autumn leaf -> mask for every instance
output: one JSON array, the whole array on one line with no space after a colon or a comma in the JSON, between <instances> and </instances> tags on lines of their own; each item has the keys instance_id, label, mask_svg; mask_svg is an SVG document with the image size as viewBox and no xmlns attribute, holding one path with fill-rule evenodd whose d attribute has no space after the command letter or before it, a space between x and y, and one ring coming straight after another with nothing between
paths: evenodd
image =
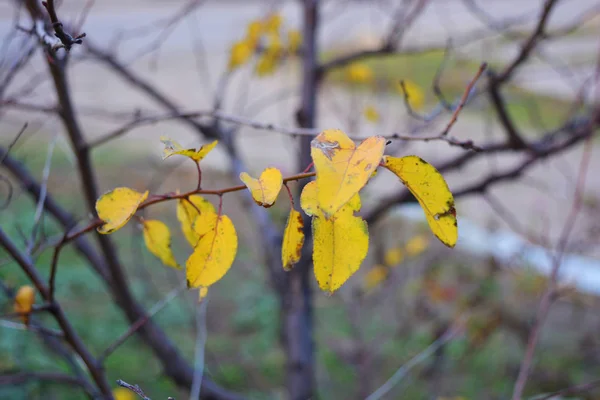
<instances>
[{"instance_id":1,"label":"autumn leaf","mask_svg":"<svg viewBox=\"0 0 600 400\"><path fill-rule=\"evenodd\" d=\"M126 187L120 187L106 193L99 198L96 203L96 209L98 216L105 223L97 229L100 234L109 234L119 229L125 225L137 210L138 206L148 197L149 192L141 193Z\"/></svg>"},{"instance_id":2,"label":"autumn leaf","mask_svg":"<svg viewBox=\"0 0 600 400\"><path fill-rule=\"evenodd\" d=\"M288 31L288 53L293 54L297 53L300 48L302 44L302 35L300 31L298 30L292 30Z\"/></svg>"},{"instance_id":3,"label":"autumn leaf","mask_svg":"<svg viewBox=\"0 0 600 400\"><path fill-rule=\"evenodd\" d=\"M158 220L143 220L143 234L145 245L151 253L161 260L162 263L166 265L177 269L181 269L181 267L177 262L171 250L171 235L169 229L166 224Z\"/></svg>"},{"instance_id":4,"label":"autumn leaf","mask_svg":"<svg viewBox=\"0 0 600 400\"><path fill-rule=\"evenodd\" d=\"M397 82L394 84L397 92L402 95L408 97L408 103L412 109L418 110L424 107L425 101L425 96L423 90L415 83L411 81L405 80L401 82L403 83ZM404 85L404 89L402 88L402 84Z\"/></svg>"},{"instance_id":5,"label":"autumn leaf","mask_svg":"<svg viewBox=\"0 0 600 400\"><path fill-rule=\"evenodd\" d=\"M385 147L385 139L380 136L367 137L357 148L353 141L340 130L325 130L311 141L311 154L316 170L317 199L319 207L327 217L333 215L363 187L379 164Z\"/></svg>"},{"instance_id":6,"label":"autumn leaf","mask_svg":"<svg viewBox=\"0 0 600 400\"><path fill-rule=\"evenodd\" d=\"M411 257L416 257L427 249L429 245L429 241L427 237L423 235L416 235L407 242L405 246L406 253Z\"/></svg>"},{"instance_id":7,"label":"autumn leaf","mask_svg":"<svg viewBox=\"0 0 600 400\"><path fill-rule=\"evenodd\" d=\"M389 272L388 268L382 265L375 265L368 271L364 279L364 288L367 292L371 290L378 286L387 279Z\"/></svg>"},{"instance_id":8,"label":"autumn leaf","mask_svg":"<svg viewBox=\"0 0 600 400\"><path fill-rule=\"evenodd\" d=\"M217 215L214 206L200 195L192 195L187 198L179 199L177 203L176 213L186 239L192 247L195 247L199 238L194 229L194 224L201 213L211 213Z\"/></svg>"},{"instance_id":9,"label":"autumn leaf","mask_svg":"<svg viewBox=\"0 0 600 400\"><path fill-rule=\"evenodd\" d=\"M112 394L115 400L136 400L138 396L128 389L123 387L116 387L112 392Z\"/></svg>"},{"instance_id":10,"label":"autumn leaf","mask_svg":"<svg viewBox=\"0 0 600 400\"><path fill-rule=\"evenodd\" d=\"M264 29L263 22L259 20L255 20L250 22L247 27L246 32L246 41L253 49L257 45L259 41Z\"/></svg>"},{"instance_id":11,"label":"autumn leaf","mask_svg":"<svg viewBox=\"0 0 600 400\"><path fill-rule=\"evenodd\" d=\"M304 224L302 216L298 211L292 208L289 215L284 232L282 247L282 264L285 271L290 270L300 259L305 237L303 229L304 228Z\"/></svg>"},{"instance_id":12,"label":"autumn leaf","mask_svg":"<svg viewBox=\"0 0 600 400\"><path fill-rule=\"evenodd\" d=\"M387 266L392 267L393 267L401 263L404 257L402 250L399 248L391 248L385 253L384 258L384 262Z\"/></svg>"},{"instance_id":13,"label":"autumn leaf","mask_svg":"<svg viewBox=\"0 0 600 400\"><path fill-rule=\"evenodd\" d=\"M22 315L20 317L25 325L28 325L29 321L29 316L33 305L35 301L35 290L32 286L24 285L19 288L15 296L13 308L15 313L19 313Z\"/></svg>"},{"instance_id":14,"label":"autumn leaf","mask_svg":"<svg viewBox=\"0 0 600 400\"><path fill-rule=\"evenodd\" d=\"M268 53L264 53L258 60L255 70L256 74L260 77L262 77L273 74L276 71L279 58L275 56Z\"/></svg>"},{"instance_id":15,"label":"autumn leaf","mask_svg":"<svg viewBox=\"0 0 600 400\"><path fill-rule=\"evenodd\" d=\"M199 162L219 143L216 140L211 143L202 146L197 150L193 148L189 149L185 149L177 142L163 135L160 139L165 146L163 153L163 160L173 155L182 155L191 158L194 162Z\"/></svg>"},{"instance_id":16,"label":"autumn leaf","mask_svg":"<svg viewBox=\"0 0 600 400\"><path fill-rule=\"evenodd\" d=\"M253 54L256 43L251 40L242 40L234 43L230 49L230 53L228 65L228 69L231 71L241 66L250 60Z\"/></svg>"},{"instance_id":17,"label":"autumn leaf","mask_svg":"<svg viewBox=\"0 0 600 400\"><path fill-rule=\"evenodd\" d=\"M263 171L258 179L251 177L247 172L242 172L239 176L242 181L249 189L255 202L260 206L267 208L271 207L276 200L281 189L283 181L281 172L276 168L268 168Z\"/></svg>"},{"instance_id":18,"label":"autumn leaf","mask_svg":"<svg viewBox=\"0 0 600 400\"><path fill-rule=\"evenodd\" d=\"M375 123L379 122L380 118L379 112L372 106L367 106L364 110L364 116L366 120L370 122Z\"/></svg>"},{"instance_id":19,"label":"autumn leaf","mask_svg":"<svg viewBox=\"0 0 600 400\"><path fill-rule=\"evenodd\" d=\"M277 13L272 13L265 19L264 24L264 31L270 33L277 33L279 30L283 22L283 18L281 14Z\"/></svg>"},{"instance_id":20,"label":"autumn leaf","mask_svg":"<svg viewBox=\"0 0 600 400\"><path fill-rule=\"evenodd\" d=\"M429 226L438 239L448 247L454 247L458 238L457 222L453 196L441 174L433 166L416 156L407 156L401 158L387 156L383 158L383 165L399 177L404 184L416 198L424 211Z\"/></svg>"},{"instance_id":21,"label":"autumn leaf","mask_svg":"<svg viewBox=\"0 0 600 400\"><path fill-rule=\"evenodd\" d=\"M331 293L338 289L358 270L368 251L369 238L367 224L363 219L353 214L361 208L361 202L357 193L341 209L329 218L326 218L317 205L317 183L313 181L305 186L301 195L301 206L306 213L313 216L312 222L313 242L313 256L314 272L320 288Z\"/></svg>"},{"instance_id":22,"label":"autumn leaf","mask_svg":"<svg viewBox=\"0 0 600 400\"><path fill-rule=\"evenodd\" d=\"M238 244L238 240L234 225L226 215L218 216L210 228L199 240L192 254L188 259L186 265L186 275L188 287L208 287L222 278L230 268L235 258Z\"/></svg>"},{"instance_id":23,"label":"autumn leaf","mask_svg":"<svg viewBox=\"0 0 600 400\"><path fill-rule=\"evenodd\" d=\"M364 64L358 63L354 63L347 67L346 73L346 77L349 82L359 84L365 84L370 83L373 79L373 73L370 67Z\"/></svg>"}]
</instances>

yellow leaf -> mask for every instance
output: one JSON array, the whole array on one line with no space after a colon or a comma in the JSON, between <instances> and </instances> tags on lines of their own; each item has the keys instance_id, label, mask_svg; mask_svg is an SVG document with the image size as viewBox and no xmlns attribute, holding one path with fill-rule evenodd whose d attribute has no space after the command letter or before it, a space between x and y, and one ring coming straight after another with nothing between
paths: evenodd
<instances>
[{"instance_id":1,"label":"yellow leaf","mask_svg":"<svg viewBox=\"0 0 600 400\"><path fill-rule=\"evenodd\" d=\"M268 54L274 57L277 57L281 55L283 51L283 46L281 40L281 39L277 33L272 33L267 36L269 40L265 50L267 54Z\"/></svg>"},{"instance_id":2,"label":"yellow leaf","mask_svg":"<svg viewBox=\"0 0 600 400\"><path fill-rule=\"evenodd\" d=\"M208 211L200 214L196 219L193 225L194 232L199 241L204 235L205 235L214 230L217 224L219 217L217 213L212 211Z\"/></svg>"},{"instance_id":3,"label":"yellow leaf","mask_svg":"<svg viewBox=\"0 0 600 400\"><path fill-rule=\"evenodd\" d=\"M366 119L370 122L376 123L380 121L380 116L377 110L372 106L367 106L364 111L364 115Z\"/></svg>"},{"instance_id":4,"label":"yellow leaf","mask_svg":"<svg viewBox=\"0 0 600 400\"><path fill-rule=\"evenodd\" d=\"M364 64L358 63L354 63L347 67L346 73L346 77L351 83L364 84L370 83L373 79L373 73L370 67Z\"/></svg>"},{"instance_id":5,"label":"yellow leaf","mask_svg":"<svg viewBox=\"0 0 600 400\"><path fill-rule=\"evenodd\" d=\"M257 75L261 77L273 74L276 70L279 58L278 56L265 52L259 59L256 65L255 71Z\"/></svg>"},{"instance_id":6,"label":"yellow leaf","mask_svg":"<svg viewBox=\"0 0 600 400\"><path fill-rule=\"evenodd\" d=\"M247 43L254 48L257 44L263 32L264 27L262 21L255 20L250 22L247 27L246 36L246 43Z\"/></svg>"},{"instance_id":7,"label":"yellow leaf","mask_svg":"<svg viewBox=\"0 0 600 400\"><path fill-rule=\"evenodd\" d=\"M316 169L317 195L319 208L323 211L326 217L330 217L355 195L367 182L373 172L378 166L383 155L386 141L383 137L377 136L366 138L357 148L354 142L340 130L325 130L311 141L311 155Z\"/></svg>"},{"instance_id":8,"label":"yellow leaf","mask_svg":"<svg viewBox=\"0 0 600 400\"><path fill-rule=\"evenodd\" d=\"M163 160L171 156L176 154L185 156L190 158L196 162L200 162L218 143L216 140L209 144L201 146L198 150L194 149L195 148L187 149L183 148L178 142L169 138L163 135L160 139L165 146L163 153Z\"/></svg>"},{"instance_id":9,"label":"yellow leaf","mask_svg":"<svg viewBox=\"0 0 600 400\"><path fill-rule=\"evenodd\" d=\"M268 168L263 171L258 179L252 177L244 171L239 176L242 181L249 189L255 202L260 206L267 208L271 207L274 204L281 189L283 180L281 172L276 168Z\"/></svg>"},{"instance_id":10,"label":"yellow leaf","mask_svg":"<svg viewBox=\"0 0 600 400\"><path fill-rule=\"evenodd\" d=\"M415 82L405 80L403 81L405 90L408 97L408 102L412 109L418 110L424 107L425 101L425 96L423 91ZM399 94L406 96L402 88L402 84L400 82L396 82L394 85Z\"/></svg>"},{"instance_id":11,"label":"yellow leaf","mask_svg":"<svg viewBox=\"0 0 600 400\"><path fill-rule=\"evenodd\" d=\"M185 199L180 199L177 203L177 217L181 225L185 237L192 247L195 247L199 238L194 229L194 223L200 214L206 212L216 214L214 207L212 204L202 197L198 195L193 195Z\"/></svg>"},{"instance_id":12,"label":"yellow leaf","mask_svg":"<svg viewBox=\"0 0 600 400\"><path fill-rule=\"evenodd\" d=\"M208 288L206 287L200 287L199 290L198 301L200 302L204 301L202 300L207 297L208 293Z\"/></svg>"},{"instance_id":13,"label":"yellow leaf","mask_svg":"<svg viewBox=\"0 0 600 400\"><path fill-rule=\"evenodd\" d=\"M298 211L292 208L290 212L284 232L282 247L282 264L285 271L290 270L300 259L305 237L303 232L304 224L302 216Z\"/></svg>"},{"instance_id":14,"label":"yellow leaf","mask_svg":"<svg viewBox=\"0 0 600 400\"><path fill-rule=\"evenodd\" d=\"M223 215L218 217L212 229L201 237L191 256L188 259L186 265L186 274L188 287L208 287L222 278L230 268L234 260L237 251L238 241L234 225L227 216Z\"/></svg>"},{"instance_id":15,"label":"yellow leaf","mask_svg":"<svg viewBox=\"0 0 600 400\"><path fill-rule=\"evenodd\" d=\"M365 277L364 283L364 287L366 291L372 290L386 280L389 272L388 268L382 265L376 265L368 271Z\"/></svg>"},{"instance_id":16,"label":"yellow leaf","mask_svg":"<svg viewBox=\"0 0 600 400\"><path fill-rule=\"evenodd\" d=\"M171 235L168 226L159 220L143 220L143 235L146 246L151 253L161 260L162 263L166 265L177 269L181 269L174 256L171 249Z\"/></svg>"},{"instance_id":17,"label":"yellow leaf","mask_svg":"<svg viewBox=\"0 0 600 400\"><path fill-rule=\"evenodd\" d=\"M409 240L406 244L405 249L408 256L414 257L420 254L427 249L429 245L429 241L427 237L423 235L416 235Z\"/></svg>"},{"instance_id":18,"label":"yellow leaf","mask_svg":"<svg viewBox=\"0 0 600 400\"><path fill-rule=\"evenodd\" d=\"M337 212L329 218L325 218L323 214L316 205L317 189L316 182L312 181L304 187L301 197L301 203L304 210L313 213L312 226L314 240L313 251L313 259L315 275L321 289L333 293L357 271L367 254L369 241L367 224L362 218L354 216L354 212L360 210L361 204L358 194L354 195L352 199Z\"/></svg>"},{"instance_id":19,"label":"yellow leaf","mask_svg":"<svg viewBox=\"0 0 600 400\"><path fill-rule=\"evenodd\" d=\"M264 30L269 33L277 33L279 30L283 22L283 18L281 14L277 13L271 13L266 19L264 23Z\"/></svg>"},{"instance_id":20,"label":"yellow leaf","mask_svg":"<svg viewBox=\"0 0 600 400\"><path fill-rule=\"evenodd\" d=\"M292 30L288 31L288 49L289 53L294 54L297 52L302 44L302 35L300 31L298 30Z\"/></svg>"},{"instance_id":21,"label":"yellow leaf","mask_svg":"<svg viewBox=\"0 0 600 400\"><path fill-rule=\"evenodd\" d=\"M404 257L403 254L402 250L398 248L392 248L387 251L384 256L384 262L387 266L392 267L396 266L401 263Z\"/></svg>"},{"instance_id":22,"label":"yellow leaf","mask_svg":"<svg viewBox=\"0 0 600 400\"><path fill-rule=\"evenodd\" d=\"M106 193L99 198L96 203L96 210L99 218L106 223L98 228L98 232L104 234L109 234L119 229L125 225L137 210L138 206L148 197L149 192L141 193L126 187L121 187Z\"/></svg>"},{"instance_id":23,"label":"yellow leaf","mask_svg":"<svg viewBox=\"0 0 600 400\"><path fill-rule=\"evenodd\" d=\"M135 400L138 398L136 394L131 391L130 390L123 387L116 387L112 392L112 394L115 400Z\"/></svg>"},{"instance_id":24,"label":"yellow leaf","mask_svg":"<svg viewBox=\"0 0 600 400\"><path fill-rule=\"evenodd\" d=\"M407 156L401 158L386 156L383 159L383 165L399 177L404 184L408 188L418 201L425 213L426 218L431 229L438 239L447 246L454 247L458 238L458 232L455 206L453 196L441 174L433 166L416 156Z\"/></svg>"},{"instance_id":25,"label":"yellow leaf","mask_svg":"<svg viewBox=\"0 0 600 400\"><path fill-rule=\"evenodd\" d=\"M242 40L234 43L230 49L230 53L228 65L228 70L233 70L239 67L247 62L252 57L256 43L249 40Z\"/></svg>"},{"instance_id":26,"label":"yellow leaf","mask_svg":"<svg viewBox=\"0 0 600 400\"><path fill-rule=\"evenodd\" d=\"M13 308L15 313L19 313L23 314L20 317L25 325L28 325L29 321L29 315L32 309L32 307L35 301L35 290L32 286L24 285L19 288L15 296Z\"/></svg>"}]
</instances>

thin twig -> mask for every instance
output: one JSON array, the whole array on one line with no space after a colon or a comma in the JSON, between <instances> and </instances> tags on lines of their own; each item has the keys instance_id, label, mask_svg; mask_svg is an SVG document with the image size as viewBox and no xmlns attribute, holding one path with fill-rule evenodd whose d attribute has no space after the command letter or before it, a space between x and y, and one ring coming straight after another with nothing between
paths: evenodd
<instances>
[{"instance_id":1,"label":"thin twig","mask_svg":"<svg viewBox=\"0 0 600 400\"><path fill-rule=\"evenodd\" d=\"M150 398L146 396L143 390L137 385L132 385L118 378L117 383L118 385L127 389L138 395L138 396L144 400L151 400Z\"/></svg>"},{"instance_id":2,"label":"thin twig","mask_svg":"<svg viewBox=\"0 0 600 400\"><path fill-rule=\"evenodd\" d=\"M586 383L574 386L567 388L551 393L538 395L532 397L528 400L548 400L557 397L563 398L564 396L568 396L586 392L590 391L596 387L600 386L600 379Z\"/></svg>"},{"instance_id":3,"label":"thin twig","mask_svg":"<svg viewBox=\"0 0 600 400\"><path fill-rule=\"evenodd\" d=\"M193 381L190 392L190 400L196 400L200 398L204 369L205 347L207 334L206 319L206 314L208 301L207 297L200 302L198 311L196 316L197 320L196 328L197 330L194 369L194 374Z\"/></svg>"}]
</instances>

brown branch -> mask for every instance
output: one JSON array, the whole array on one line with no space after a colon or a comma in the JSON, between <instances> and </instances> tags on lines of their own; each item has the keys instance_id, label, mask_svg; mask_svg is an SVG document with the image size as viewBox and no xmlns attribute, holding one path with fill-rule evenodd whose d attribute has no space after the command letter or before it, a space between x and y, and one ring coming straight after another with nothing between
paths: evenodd
<instances>
[{"instance_id":1,"label":"brown branch","mask_svg":"<svg viewBox=\"0 0 600 400\"><path fill-rule=\"evenodd\" d=\"M80 378L60 373L48 372L4 372L0 374L0 386L11 385L20 385L29 383L31 381L38 381L58 383L63 384L80 386L93 399L94 393L88 391L87 385Z\"/></svg>"},{"instance_id":2,"label":"brown branch","mask_svg":"<svg viewBox=\"0 0 600 400\"><path fill-rule=\"evenodd\" d=\"M69 51L74 44L80 44L84 43L82 39L87 35L84 32L75 37L72 36L64 30L63 24L59 20L56 12L54 0L42 1L42 3L48 13L53 28L55 32L55 36L60 39L61 42L66 51Z\"/></svg>"}]
</instances>

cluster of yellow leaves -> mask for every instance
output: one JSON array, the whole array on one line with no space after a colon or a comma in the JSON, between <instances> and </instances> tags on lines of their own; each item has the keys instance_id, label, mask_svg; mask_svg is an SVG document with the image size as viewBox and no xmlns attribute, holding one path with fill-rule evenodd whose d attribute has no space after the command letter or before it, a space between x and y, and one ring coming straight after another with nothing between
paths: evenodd
<instances>
[{"instance_id":1,"label":"cluster of yellow leaves","mask_svg":"<svg viewBox=\"0 0 600 400\"><path fill-rule=\"evenodd\" d=\"M457 228L453 197L441 175L430 165L416 156L398 158L383 155L386 143L385 139L379 136L369 137L357 146L346 134L339 130L325 130L311 141L311 155L316 172L314 180L305 185L300 198L301 207L312 220L314 272L320 288L330 293L340 288L360 267L368 252L369 236L367 224L357 213L361 207L360 191L375 174L378 167L383 166L395 173L418 200L433 232L445 245L453 247L457 239ZM177 196L176 214L183 233L193 250L185 263L188 288L199 288L199 300L208 294L207 288L222 278L230 268L237 254L238 240L236 230L231 220L218 209L200 195L193 194L185 196ZM100 197L95 207L103 223L97 230L105 234L114 232L126 224L139 209L158 200L153 197L145 203L149 192L140 193L128 188L117 188ZM276 201L284 182L281 172L275 168L266 168L257 179L244 172L239 175L257 204L266 208L271 207ZM140 219L145 243L149 251L169 267L181 269L171 249L171 234L167 225L157 220ZM283 269L288 270L300 260L304 241L304 222L301 213L292 207L284 231L281 256ZM197 149L186 149L170 138L160 138L165 146L163 159L175 154L188 157L198 164L216 145L216 141ZM386 255L386 267L374 268L367 277L371 285L376 285L387 277L387 268L402 261L403 252L399 249ZM410 257L425 250L429 244L427 238L420 236L411 239L404 250ZM265 29L278 29L281 23L274 19Z\"/></svg>"},{"instance_id":2,"label":"cluster of yellow leaves","mask_svg":"<svg viewBox=\"0 0 600 400\"><path fill-rule=\"evenodd\" d=\"M33 305L35 301L35 290L32 286L24 285L19 288L15 296L14 301L13 308L15 313L21 313L20 317L24 324L28 326L29 320L29 315L32 309Z\"/></svg>"},{"instance_id":3,"label":"cluster of yellow leaves","mask_svg":"<svg viewBox=\"0 0 600 400\"><path fill-rule=\"evenodd\" d=\"M300 31L292 29L287 31L287 50L282 41L282 31L284 20L281 14L277 13L272 13L265 18L258 20L253 20L248 24L245 37L232 45L230 52L228 67L231 71L247 63L260 48L261 53L255 67L255 71L258 76L265 76L273 73L277 68L286 53L290 55L297 54L302 44L302 36Z\"/></svg>"}]
</instances>

